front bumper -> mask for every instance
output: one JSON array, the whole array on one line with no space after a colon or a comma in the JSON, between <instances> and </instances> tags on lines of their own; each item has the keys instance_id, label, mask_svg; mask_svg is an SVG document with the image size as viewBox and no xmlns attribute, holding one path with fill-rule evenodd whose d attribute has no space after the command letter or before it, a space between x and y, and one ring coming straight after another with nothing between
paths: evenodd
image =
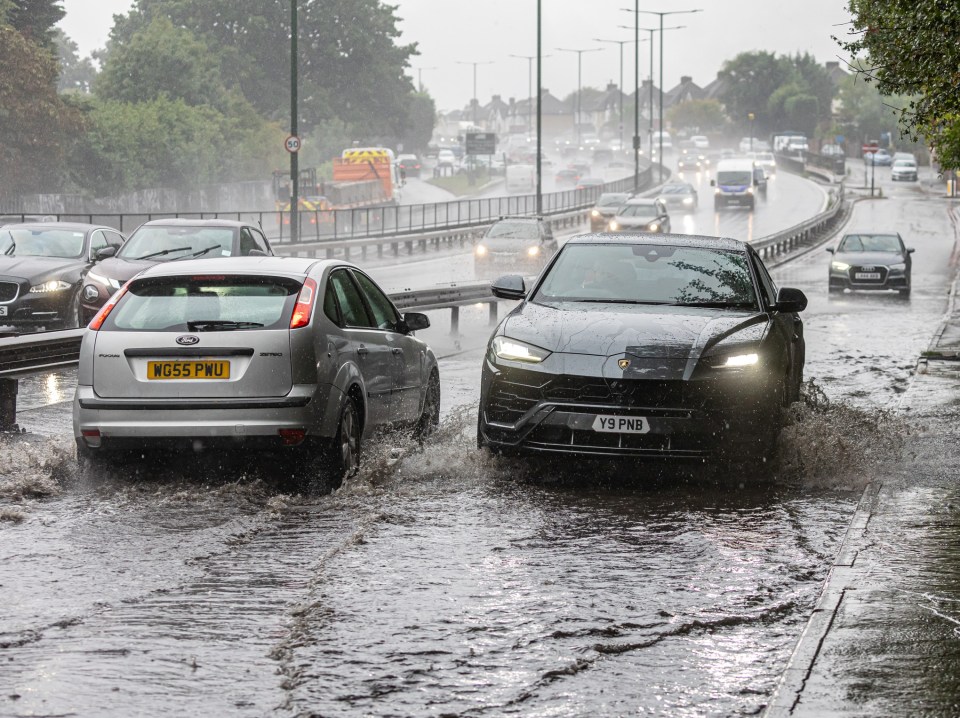
<instances>
[{"instance_id":1,"label":"front bumper","mask_svg":"<svg viewBox=\"0 0 960 718\"><path fill-rule=\"evenodd\" d=\"M831 267L829 274L829 286L833 291L846 289L855 290L878 291L902 290L910 288L910 276L903 270L892 270L884 266L874 267L869 273L881 275L877 279L863 279L857 276L867 273L860 267L852 266L847 270L838 270Z\"/></svg>"},{"instance_id":2,"label":"front bumper","mask_svg":"<svg viewBox=\"0 0 960 718\"><path fill-rule=\"evenodd\" d=\"M0 302L0 325L44 325L67 321L75 289L71 288L59 291L46 293L29 293L30 285L26 280L5 280L5 284L18 284L19 288L15 298L10 301Z\"/></svg>"},{"instance_id":3,"label":"front bumper","mask_svg":"<svg viewBox=\"0 0 960 718\"><path fill-rule=\"evenodd\" d=\"M779 417L779 398L764 374L754 374L692 380L641 380L619 381L599 376L556 375L530 369L496 366L484 360L477 440L493 449L510 452L618 457L702 458L737 446L756 442ZM649 429L646 433L606 433L593 429L598 416L644 418Z\"/></svg>"}]
</instances>

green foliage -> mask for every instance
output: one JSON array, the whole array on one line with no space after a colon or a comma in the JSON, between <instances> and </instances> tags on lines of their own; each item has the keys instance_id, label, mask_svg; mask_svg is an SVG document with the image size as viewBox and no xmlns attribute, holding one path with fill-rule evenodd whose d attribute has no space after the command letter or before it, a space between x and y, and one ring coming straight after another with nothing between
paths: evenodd
<instances>
[{"instance_id":1,"label":"green foliage","mask_svg":"<svg viewBox=\"0 0 960 718\"><path fill-rule=\"evenodd\" d=\"M78 46L61 30L57 30L55 37L60 68L58 87L60 92L77 92L86 93L90 92L94 80L97 74L97 70L89 58L80 59L78 53Z\"/></svg>"},{"instance_id":2,"label":"green foliage","mask_svg":"<svg viewBox=\"0 0 960 718\"><path fill-rule=\"evenodd\" d=\"M0 169L0 193L29 193L59 187L63 176L62 167L65 146L80 127L80 115L56 94L57 62L47 50L30 41L10 25L0 25Z\"/></svg>"},{"instance_id":3,"label":"green foliage","mask_svg":"<svg viewBox=\"0 0 960 718\"><path fill-rule=\"evenodd\" d=\"M691 100L674 106L667 110L667 119L672 126L689 129L693 129L703 132L720 131L726 125L726 118L720 102L716 100Z\"/></svg>"},{"instance_id":4,"label":"green foliage","mask_svg":"<svg viewBox=\"0 0 960 718\"><path fill-rule=\"evenodd\" d=\"M408 96L407 103L407 114L408 120L402 139L405 152L421 152L425 150L430 140L436 121L437 112L434 100L425 93L415 93Z\"/></svg>"},{"instance_id":5,"label":"green foliage","mask_svg":"<svg viewBox=\"0 0 960 718\"><path fill-rule=\"evenodd\" d=\"M850 0L849 8L853 18L850 39L838 40L845 51L858 58L857 67L864 80L875 82L881 94L909 96L899 114L900 124L911 138L924 137L936 148L941 166L951 168L960 167L960 138L955 126L960 113L957 69L960 65L960 3L946 0Z\"/></svg>"},{"instance_id":6,"label":"green foliage","mask_svg":"<svg viewBox=\"0 0 960 718\"><path fill-rule=\"evenodd\" d=\"M6 5L5 21L25 37L52 54L56 52L55 37L56 32L55 26L65 15L61 0L8 0L0 6L0 11Z\"/></svg>"},{"instance_id":7,"label":"green foliage","mask_svg":"<svg viewBox=\"0 0 960 718\"><path fill-rule=\"evenodd\" d=\"M797 94L790 97L785 101L784 106L785 113L790 126L802 132L809 137L813 137L816 132L819 113L819 102L816 96L810 95Z\"/></svg>"},{"instance_id":8,"label":"green foliage","mask_svg":"<svg viewBox=\"0 0 960 718\"><path fill-rule=\"evenodd\" d=\"M780 87L793 80L793 72L788 58L763 51L741 53L731 60L725 62L719 75L727 82L719 99L724 105L728 115L737 123L747 127L749 113L755 113L755 132L768 132L777 129L767 109L769 99Z\"/></svg>"}]
</instances>

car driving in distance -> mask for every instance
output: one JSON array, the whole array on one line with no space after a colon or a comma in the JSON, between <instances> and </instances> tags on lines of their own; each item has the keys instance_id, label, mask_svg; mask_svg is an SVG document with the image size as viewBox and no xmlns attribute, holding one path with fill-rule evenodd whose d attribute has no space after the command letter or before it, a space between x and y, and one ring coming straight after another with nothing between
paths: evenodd
<instances>
[{"instance_id":1,"label":"car driving in distance","mask_svg":"<svg viewBox=\"0 0 960 718\"><path fill-rule=\"evenodd\" d=\"M912 248L906 247L898 232L847 232L837 246L825 249L832 255L829 272L829 293L838 293L846 290L897 291L903 297L909 297L911 290Z\"/></svg>"},{"instance_id":2,"label":"car driving in distance","mask_svg":"<svg viewBox=\"0 0 960 718\"><path fill-rule=\"evenodd\" d=\"M439 149L437 156L437 167L442 168L453 168L457 163L457 158L452 149Z\"/></svg>"},{"instance_id":3,"label":"car driving in distance","mask_svg":"<svg viewBox=\"0 0 960 718\"><path fill-rule=\"evenodd\" d=\"M696 148L700 150L705 150L710 148L709 140L706 136L702 135L695 135L690 137L690 140Z\"/></svg>"},{"instance_id":4,"label":"car driving in distance","mask_svg":"<svg viewBox=\"0 0 960 718\"><path fill-rule=\"evenodd\" d=\"M617 211L632 195L625 192L602 193L597 200L596 205L590 210L590 223L591 231L595 232L602 231L606 229L610 219L615 215Z\"/></svg>"},{"instance_id":5,"label":"car driving in distance","mask_svg":"<svg viewBox=\"0 0 960 718\"><path fill-rule=\"evenodd\" d=\"M537 274L557 250L558 246L549 223L542 218L532 217L504 217L493 223L479 240L474 248L474 261L475 275L481 278L495 276L511 271L523 274Z\"/></svg>"},{"instance_id":6,"label":"car driving in distance","mask_svg":"<svg viewBox=\"0 0 960 718\"><path fill-rule=\"evenodd\" d=\"M373 280L356 266L341 261L288 257L232 257L164 263L146 268L116 293L91 322L82 342L72 420L78 455L83 470L124 455L138 460L144 451L255 450L289 462L308 479L321 466L334 483L357 471L364 438L387 426L410 426L422 437L438 422L440 389L436 356L413 332L430 326L425 314L401 314Z\"/></svg>"},{"instance_id":7,"label":"car driving in distance","mask_svg":"<svg viewBox=\"0 0 960 718\"><path fill-rule=\"evenodd\" d=\"M51 330L74 328L84 324L80 306L82 286L89 271L108 247L115 252L124 242L124 236L112 227L96 225L58 222L9 224L0 229L0 325L37 328L42 327Z\"/></svg>"},{"instance_id":8,"label":"car driving in distance","mask_svg":"<svg viewBox=\"0 0 960 718\"><path fill-rule=\"evenodd\" d=\"M881 148L864 154L864 159L867 165L882 166L890 166L892 163L892 157L886 149Z\"/></svg>"},{"instance_id":9,"label":"car driving in distance","mask_svg":"<svg viewBox=\"0 0 960 718\"><path fill-rule=\"evenodd\" d=\"M677 169L680 171L685 171L689 170L698 171L702 169L703 165L702 161L698 153L695 150L688 153L684 153L679 156L677 162Z\"/></svg>"},{"instance_id":10,"label":"car driving in distance","mask_svg":"<svg viewBox=\"0 0 960 718\"><path fill-rule=\"evenodd\" d=\"M697 210L698 206L698 194L696 190L690 183L673 181L664 184L660 191L658 198L664 204L668 211L675 209L684 212L693 212Z\"/></svg>"},{"instance_id":11,"label":"car driving in distance","mask_svg":"<svg viewBox=\"0 0 960 718\"><path fill-rule=\"evenodd\" d=\"M495 330L483 361L478 419L478 444L500 452L571 454L583 456L699 458L718 452L737 460L761 462L773 451L783 408L798 398L806 354L800 313L807 305L802 291L776 287L755 250L741 241L708 237L591 234L571 238L531 287L519 276L500 277L492 286L495 296L521 301Z\"/></svg>"},{"instance_id":12,"label":"car driving in distance","mask_svg":"<svg viewBox=\"0 0 960 718\"><path fill-rule=\"evenodd\" d=\"M716 210L731 206L743 206L752 210L755 206L754 171L754 161L750 159L725 159L718 162L715 173L715 177L710 181L711 186L715 188L714 197L714 206Z\"/></svg>"},{"instance_id":13,"label":"car driving in distance","mask_svg":"<svg viewBox=\"0 0 960 718\"><path fill-rule=\"evenodd\" d=\"M918 171L916 163L913 159L897 159L893 161L891 168L891 181L918 181Z\"/></svg>"},{"instance_id":14,"label":"car driving in distance","mask_svg":"<svg viewBox=\"0 0 960 718\"><path fill-rule=\"evenodd\" d=\"M614 232L635 233L639 232L650 233L669 233L671 228L670 219L665 203L658 198L635 198L629 200L617 210L617 212L608 224L607 232Z\"/></svg>"},{"instance_id":15,"label":"car driving in distance","mask_svg":"<svg viewBox=\"0 0 960 718\"><path fill-rule=\"evenodd\" d=\"M414 154L400 154L397 158L397 165L404 177L411 178L420 177L421 173L421 160Z\"/></svg>"},{"instance_id":16,"label":"car driving in distance","mask_svg":"<svg viewBox=\"0 0 960 718\"><path fill-rule=\"evenodd\" d=\"M275 254L259 227L247 223L229 220L160 219L144 223L131 234L130 240L118 249L102 250L98 256L102 261L86 276L80 299L80 312L85 325L106 302L109 297L140 271L154 264L202 257L211 259L235 256L270 256Z\"/></svg>"},{"instance_id":17,"label":"car driving in distance","mask_svg":"<svg viewBox=\"0 0 960 718\"><path fill-rule=\"evenodd\" d=\"M775 155L771 152L765 151L763 152L755 152L748 155L754 162L758 166L762 168L766 176L769 177L773 176L776 172L776 162Z\"/></svg>"}]
</instances>

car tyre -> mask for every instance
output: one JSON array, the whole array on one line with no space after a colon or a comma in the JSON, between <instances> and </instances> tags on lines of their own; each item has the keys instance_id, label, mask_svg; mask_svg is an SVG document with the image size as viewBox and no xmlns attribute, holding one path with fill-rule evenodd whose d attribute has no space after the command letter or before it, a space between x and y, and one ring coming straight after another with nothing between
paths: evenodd
<instances>
[{"instance_id":1,"label":"car tyre","mask_svg":"<svg viewBox=\"0 0 960 718\"><path fill-rule=\"evenodd\" d=\"M900 289L898 290L900 298L904 299L908 299L911 294L911 288L907 287L908 288Z\"/></svg>"},{"instance_id":2,"label":"car tyre","mask_svg":"<svg viewBox=\"0 0 960 718\"><path fill-rule=\"evenodd\" d=\"M102 450L92 449L81 439L76 439L76 456L78 471L78 475L83 478L93 475L94 476L101 474L103 470L109 467L112 463Z\"/></svg>"},{"instance_id":3,"label":"car tyre","mask_svg":"<svg viewBox=\"0 0 960 718\"><path fill-rule=\"evenodd\" d=\"M439 375L437 371L433 370L428 381L425 394L423 409L414 429L414 436L418 442L422 444L424 440L433 434L439 425L441 393Z\"/></svg>"},{"instance_id":4,"label":"car tyre","mask_svg":"<svg viewBox=\"0 0 960 718\"><path fill-rule=\"evenodd\" d=\"M359 412L356 400L352 397L348 396L340 412L335 436L325 449L323 460L323 466L335 489L340 486L344 480L357 474L359 470L361 447L361 428Z\"/></svg>"},{"instance_id":5,"label":"car tyre","mask_svg":"<svg viewBox=\"0 0 960 718\"><path fill-rule=\"evenodd\" d=\"M51 330L62 330L83 327L81 303L80 302L80 290L78 289L73 295L65 313L65 318L52 326Z\"/></svg>"}]
</instances>

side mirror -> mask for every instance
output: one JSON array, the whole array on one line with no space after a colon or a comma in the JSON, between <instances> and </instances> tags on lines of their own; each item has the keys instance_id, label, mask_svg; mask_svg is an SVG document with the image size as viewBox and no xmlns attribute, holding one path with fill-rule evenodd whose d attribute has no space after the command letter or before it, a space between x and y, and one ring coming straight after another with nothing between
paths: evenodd
<instances>
[{"instance_id":1,"label":"side mirror","mask_svg":"<svg viewBox=\"0 0 960 718\"><path fill-rule=\"evenodd\" d=\"M98 250L95 255L95 260L99 261L115 256L118 248L114 246L110 245L111 246L104 247Z\"/></svg>"},{"instance_id":2,"label":"side mirror","mask_svg":"<svg viewBox=\"0 0 960 718\"><path fill-rule=\"evenodd\" d=\"M403 322L405 325L407 332L413 332L426 329L430 327L430 320L426 314L414 312L408 312L403 315Z\"/></svg>"},{"instance_id":3,"label":"side mirror","mask_svg":"<svg viewBox=\"0 0 960 718\"><path fill-rule=\"evenodd\" d=\"M523 277L518 275L508 275L499 278L492 283L491 290L495 297L510 300L521 300L525 298L526 294L526 289Z\"/></svg>"},{"instance_id":4,"label":"side mirror","mask_svg":"<svg viewBox=\"0 0 960 718\"><path fill-rule=\"evenodd\" d=\"M915 248L907 248L907 253L910 254L914 253L916 251Z\"/></svg>"},{"instance_id":5,"label":"side mirror","mask_svg":"<svg viewBox=\"0 0 960 718\"><path fill-rule=\"evenodd\" d=\"M773 308L774 310L788 313L804 311L807 306L808 300L804 293L798 289L785 287L778 291L776 303Z\"/></svg>"},{"instance_id":6,"label":"side mirror","mask_svg":"<svg viewBox=\"0 0 960 718\"><path fill-rule=\"evenodd\" d=\"M716 186L716 182L715 179L711 179L710 181L710 185L711 187Z\"/></svg>"},{"instance_id":7,"label":"side mirror","mask_svg":"<svg viewBox=\"0 0 960 718\"><path fill-rule=\"evenodd\" d=\"M831 254L834 254L835 252L835 248L831 247L827 247L826 249L825 247L825 251Z\"/></svg>"}]
</instances>

